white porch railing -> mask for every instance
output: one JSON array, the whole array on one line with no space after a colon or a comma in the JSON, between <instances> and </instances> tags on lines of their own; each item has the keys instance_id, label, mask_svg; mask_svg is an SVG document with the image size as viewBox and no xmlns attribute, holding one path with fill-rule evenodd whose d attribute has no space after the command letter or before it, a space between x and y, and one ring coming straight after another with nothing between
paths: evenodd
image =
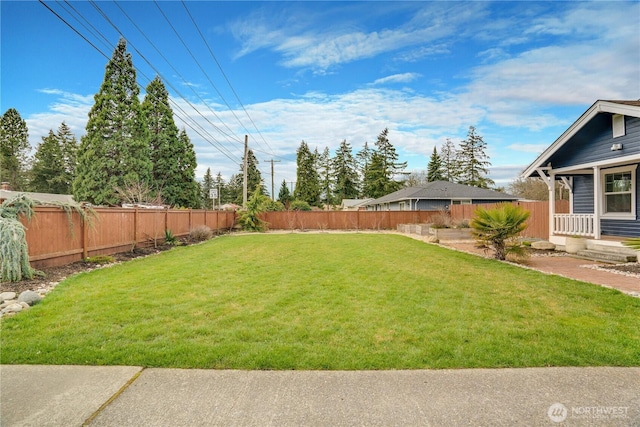
<instances>
[{"instance_id":1,"label":"white porch railing","mask_svg":"<svg viewBox=\"0 0 640 427\"><path fill-rule=\"evenodd\" d=\"M595 214L554 214L554 227L553 234L560 234L592 237L595 237L595 232L594 224Z\"/></svg>"}]
</instances>

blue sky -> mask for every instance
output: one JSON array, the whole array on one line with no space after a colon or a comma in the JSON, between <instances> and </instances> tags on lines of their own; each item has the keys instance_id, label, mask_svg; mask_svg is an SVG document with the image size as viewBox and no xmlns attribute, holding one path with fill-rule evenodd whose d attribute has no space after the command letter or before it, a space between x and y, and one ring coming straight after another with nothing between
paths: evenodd
<instances>
[{"instance_id":1,"label":"blue sky","mask_svg":"<svg viewBox=\"0 0 640 427\"><path fill-rule=\"evenodd\" d=\"M345 138L357 153L366 141L373 143L382 129L389 128L389 138L410 170L424 170L434 146L440 147L447 137L458 143L473 125L484 138L492 166L490 175L500 186L509 183L597 99L640 99L640 2L479 2L384 2L275 2L154 1L44 2L74 28L82 37L38 1L1 1L1 111L15 107L28 124L31 144L36 147L42 137L65 121L80 139L94 98L104 77L105 66L121 34L127 41L142 90L159 73L170 93L178 127L185 127L196 149L199 178L209 166L214 174L220 171L226 179L239 171L243 137L247 134L266 182L271 183L269 159L281 160L275 167L275 182L295 181L295 151L303 140L320 151L329 146L332 153Z\"/></svg>"}]
</instances>

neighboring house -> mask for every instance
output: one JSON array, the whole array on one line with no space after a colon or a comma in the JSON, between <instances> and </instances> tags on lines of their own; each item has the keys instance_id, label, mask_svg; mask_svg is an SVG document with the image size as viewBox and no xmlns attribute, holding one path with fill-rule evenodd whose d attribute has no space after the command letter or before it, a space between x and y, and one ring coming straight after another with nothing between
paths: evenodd
<instances>
[{"instance_id":1,"label":"neighboring house","mask_svg":"<svg viewBox=\"0 0 640 427\"><path fill-rule=\"evenodd\" d=\"M390 210L394 211L411 210L427 210L431 211L443 209L449 209L450 205L461 204L473 204L507 202L517 201L518 197L492 190L464 185L447 181L434 181L422 186L405 188L377 199L371 201L366 204L368 210Z\"/></svg>"},{"instance_id":2,"label":"neighboring house","mask_svg":"<svg viewBox=\"0 0 640 427\"><path fill-rule=\"evenodd\" d=\"M366 210L366 204L374 199L368 198L366 199L343 199L341 204L340 209L344 211L351 211Z\"/></svg>"},{"instance_id":3,"label":"neighboring house","mask_svg":"<svg viewBox=\"0 0 640 427\"><path fill-rule=\"evenodd\" d=\"M0 202L17 196L23 194L27 196L37 202L46 203L74 203L73 197L71 195L67 195L44 193L23 192L6 190L2 189L4 190L0 190Z\"/></svg>"},{"instance_id":4,"label":"neighboring house","mask_svg":"<svg viewBox=\"0 0 640 427\"><path fill-rule=\"evenodd\" d=\"M640 162L640 101L608 101L598 100L522 173L523 178L540 176L549 187L550 207L549 217L550 241L557 244L564 244L567 236L577 235L600 241L607 236L617 236L610 245L621 245L619 241L625 237L640 237L640 176L638 169ZM554 214L554 185L558 180L570 191L570 214Z\"/></svg>"}]
</instances>

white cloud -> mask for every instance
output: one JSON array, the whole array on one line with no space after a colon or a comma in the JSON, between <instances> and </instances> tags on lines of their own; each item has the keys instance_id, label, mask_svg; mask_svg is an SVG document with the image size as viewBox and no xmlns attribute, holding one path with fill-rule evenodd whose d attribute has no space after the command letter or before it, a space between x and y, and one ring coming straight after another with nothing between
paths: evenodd
<instances>
[{"instance_id":1,"label":"white cloud","mask_svg":"<svg viewBox=\"0 0 640 427\"><path fill-rule=\"evenodd\" d=\"M408 72L409 73L396 74L375 80L372 85L381 85L389 83L407 83L415 80L422 76L418 73Z\"/></svg>"}]
</instances>

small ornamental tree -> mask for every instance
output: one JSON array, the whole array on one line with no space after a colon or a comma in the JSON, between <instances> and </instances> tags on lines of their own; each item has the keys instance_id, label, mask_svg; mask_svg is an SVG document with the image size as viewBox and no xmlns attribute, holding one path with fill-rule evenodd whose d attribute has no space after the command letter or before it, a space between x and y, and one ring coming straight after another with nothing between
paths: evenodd
<instances>
[{"instance_id":1,"label":"small ornamental tree","mask_svg":"<svg viewBox=\"0 0 640 427\"><path fill-rule=\"evenodd\" d=\"M474 236L481 245L494 251L494 257L499 260L505 260L507 253L522 254L522 247L515 240L516 236L527 227L526 222L530 215L530 212L520 207L508 203L504 203L493 209L485 209L480 207L476 209L475 215L470 224Z\"/></svg>"},{"instance_id":2,"label":"small ornamental tree","mask_svg":"<svg viewBox=\"0 0 640 427\"><path fill-rule=\"evenodd\" d=\"M243 229L243 230L260 232L266 230L268 224L260 218L261 214L268 210L271 201L269 197L261 193L261 184L258 184L251 195L247 202L247 208L239 213L239 222Z\"/></svg>"}]
</instances>

